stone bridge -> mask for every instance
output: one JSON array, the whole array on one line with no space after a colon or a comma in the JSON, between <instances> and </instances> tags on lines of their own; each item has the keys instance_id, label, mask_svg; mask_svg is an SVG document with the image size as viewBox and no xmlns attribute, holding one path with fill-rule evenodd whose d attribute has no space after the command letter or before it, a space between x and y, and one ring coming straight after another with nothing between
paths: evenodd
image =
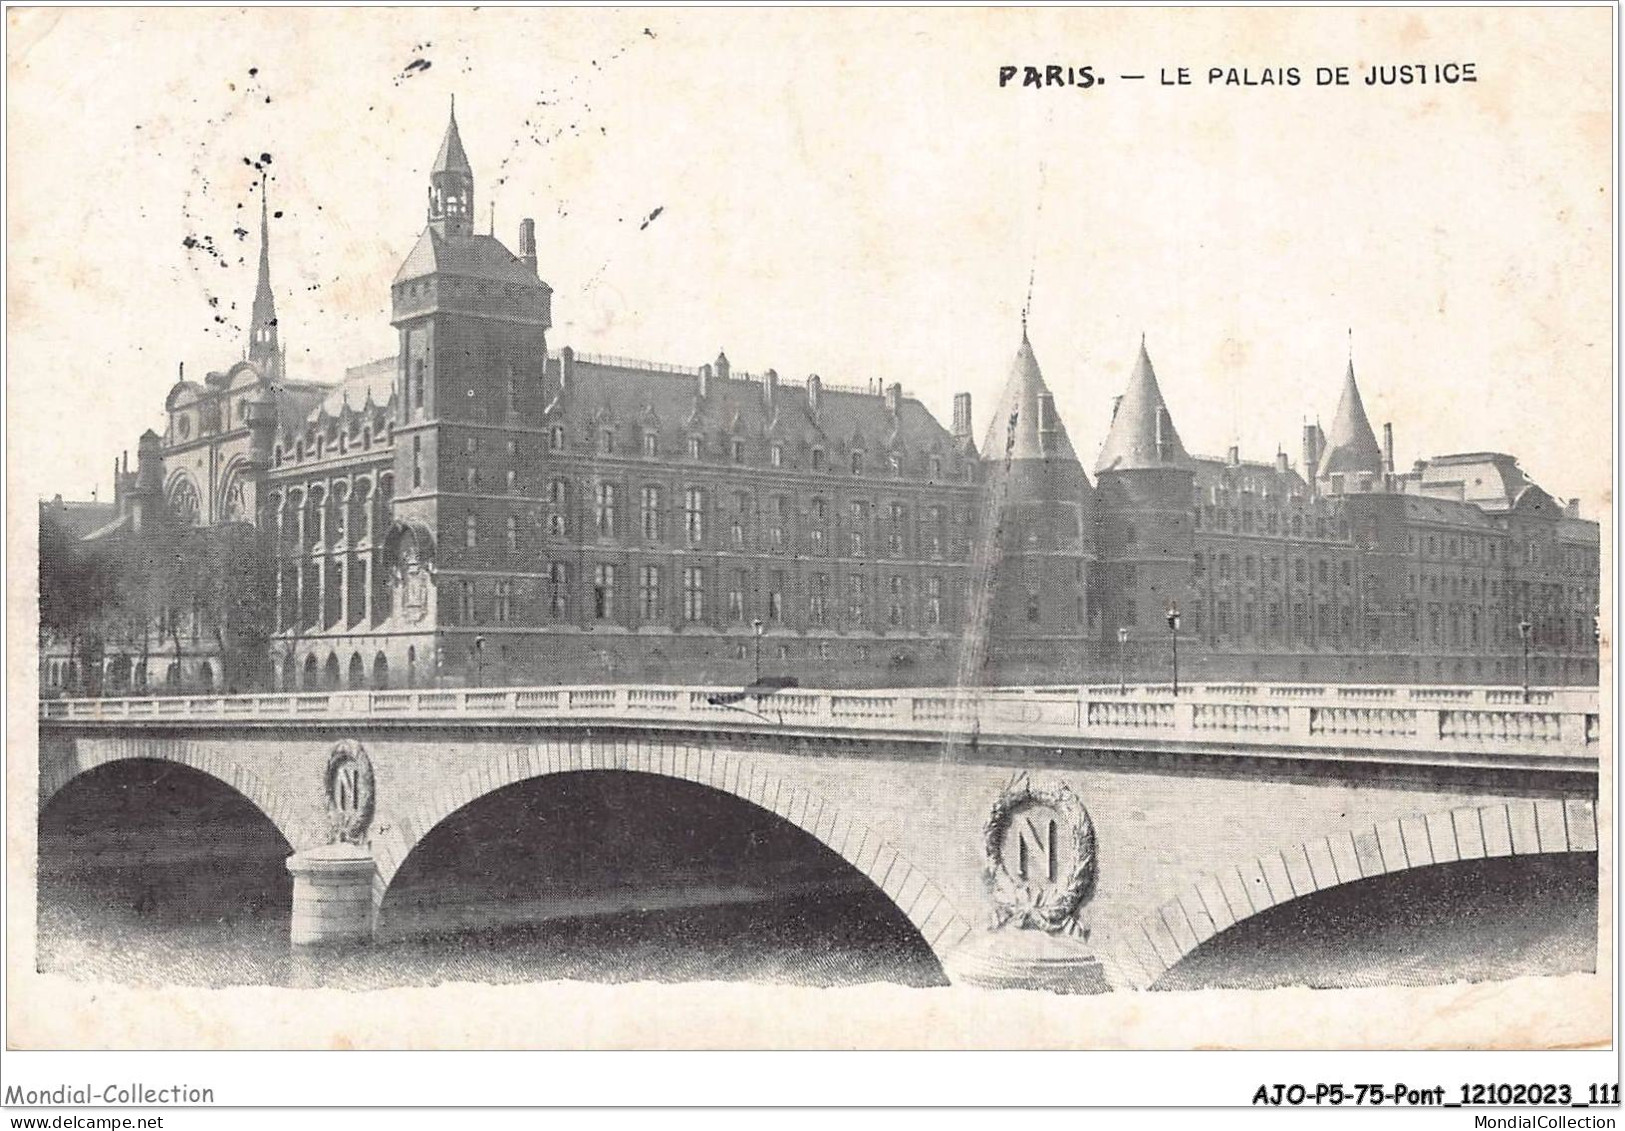
<instances>
[{"instance_id":1,"label":"stone bridge","mask_svg":"<svg viewBox=\"0 0 1625 1131\"><path fill-rule=\"evenodd\" d=\"M891 691L786 691L757 697L698 687L605 686L357 692L42 701L39 806L87 770L127 758L179 762L220 780L255 804L294 849L293 942L300 944L369 938L389 885L415 847L449 816L495 790L545 776L603 770L681 779L730 795L804 830L851 865L898 907L955 981L1074 990L1147 988L1205 942L1266 910L1324 890L1401 872L1498 857L1597 852L1598 694L1576 689L1226 685Z\"/></svg>"}]
</instances>

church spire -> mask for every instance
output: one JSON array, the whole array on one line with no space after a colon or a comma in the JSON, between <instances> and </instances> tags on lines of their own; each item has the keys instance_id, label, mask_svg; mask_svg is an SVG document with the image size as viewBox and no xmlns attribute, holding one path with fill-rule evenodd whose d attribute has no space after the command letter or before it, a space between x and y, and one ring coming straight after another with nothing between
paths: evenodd
<instances>
[{"instance_id":1,"label":"church spire","mask_svg":"<svg viewBox=\"0 0 1625 1131\"><path fill-rule=\"evenodd\" d=\"M1355 378L1351 354L1346 369L1343 388L1326 446L1326 452L1319 469L1319 475L1368 473L1374 476L1381 474L1383 466L1382 453L1368 419Z\"/></svg>"},{"instance_id":2,"label":"church spire","mask_svg":"<svg viewBox=\"0 0 1625 1131\"><path fill-rule=\"evenodd\" d=\"M430 184L428 220L441 235L471 235L475 201L472 169L462 143L455 113L455 97L453 95L447 128L430 173Z\"/></svg>"},{"instance_id":3,"label":"church spire","mask_svg":"<svg viewBox=\"0 0 1625 1131\"><path fill-rule=\"evenodd\" d=\"M1138 357L1126 391L1116 405L1108 434L1097 461L1096 474L1184 465L1188 458L1167 409L1142 335Z\"/></svg>"},{"instance_id":4,"label":"church spire","mask_svg":"<svg viewBox=\"0 0 1625 1131\"><path fill-rule=\"evenodd\" d=\"M274 379L282 377L282 355L279 343L278 324L270 276L268 209L268 180L263 172L260 187L262 204L260 253L256 291L253 301L248 356L266 378Z\"/></svg>"}]
</instances>

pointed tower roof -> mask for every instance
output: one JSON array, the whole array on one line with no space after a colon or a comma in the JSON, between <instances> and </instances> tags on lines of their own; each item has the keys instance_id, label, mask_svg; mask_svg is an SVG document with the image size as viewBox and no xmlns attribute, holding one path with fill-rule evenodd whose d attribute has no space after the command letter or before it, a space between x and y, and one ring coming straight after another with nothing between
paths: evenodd
<instances>
[{"instance_id":1,"label":"pointed tower roof","mask_svg":"<svg viewBox=\"0 0 1625 1131\"><path fill-rule=\"evenodd\" d=\"M448 125L441 145L431 171L433 173L453 171L472 175L472 169L461 140L455 113L455 97L453 94Z\"/></svg>"},{"instance_id":2,"label":"pointed tower roof","mask_svg":"<svg viewBox=\"0 0 1625 1131\"><path fill-rule=\"evenodd\" d=\"M270 276L268 206L268 180L262 172L260 191L262 204L260 253L256 288L251 315L248 357L260 370L265 377L273 379L282 377L282 352L279 345L278 322Z\"/></svg>"},{"instance_id":3,"label":"pointed tower roof","mask_svg":"<svg viewBox=\"0 0 1625 1131\"><path fill-rule=\"evenodd\" d=\"M1327 443L1325 456L1320 466L1320 475L1368 472L1374 475L1382 473L1383 464L1382 453L1365 411L1355 378L1351 357L1346 370L1343 388Z\"/></svg>"},{"instance_id":4,"label":"pointed tower roof","mask_svg":"<svg viewBox=\"0 0 1625 1131\"><path fill-rule=\"evenodd\" d=\"M1139 354L1124 395L1119 400L1106 438L1097 461L1096 474L1114 471L1127 471L1188 465L1189 459L1168 412L1142 335Z\"/></svg>"},{"instance_id":5,"label":"pointed tower roof","mask_svg":"<svg viewBox=\"0 0 1625 1131\"><path fill-rule=\"evenodd\" d=\"M1025 329L1005 384L993 412L982 452L985 459L998 460L1007 456L1012 460L1078 460L1066 431L1054 407L1052 398ZM1014 417L1014 435L1010 431Z\"/></svg>"},{"instance_id":6,"label":"pointed tower roof","mask_svg":"<svg viewBox=\"0 0 1625 1131\"><path fill-rule=\"evenodd\" d=\"M267 182L262 175L261 192L262 201L261 238L257 285L252 310L253 325L256 329L275 320L274 295L271 288L270 275Z\"/></svg>"}]
</instances>

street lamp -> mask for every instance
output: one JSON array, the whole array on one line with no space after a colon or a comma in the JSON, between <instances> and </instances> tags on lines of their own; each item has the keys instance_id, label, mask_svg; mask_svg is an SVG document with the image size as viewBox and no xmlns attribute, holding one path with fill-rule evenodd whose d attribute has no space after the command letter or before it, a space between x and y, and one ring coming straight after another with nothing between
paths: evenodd
<instances>
[{"instance_id":1,"label":"street lamp","mask_svg":"<svg viewBox=\"0 0 1625 1131\"><path fill-rule=\"evenodd\" d=\"M752 622L754 637L754 681L759 683L761 678L760 666L761 646L761 641L764 631L764 626L761 618L755 618Z\"/></svg>"},{"instance_id":2,"label":"street lamp","mask_svg":"<svg viewBox=\"0 0 1625 1131\"><path fill-rule=\"evenodd\" d=\"M1126 627L1119 627L1117 631L1117 639L1119 644L1120 694L1126 693L1126 644L1130 634Z\"/></svg>"},{"instance_id":3,"label":"street lamp","mask_svg":"<svg viewBox=\"0 0 1625 1131\"><path fill-rule=\"evenodd\" d=\"M1170 629L1172 646L1172 693L1176 698L1178 694L1178 666L1177 647L1178 633L1180 622L1180 613L1176 603L1170 603L1166 613L1167 623Z\"/></svg>"},{"instance_id":4,"label":"street lamp","mask_svg":"<svg viewBox=\"0 0 1625 1131\"><path fill-rule=\"evenodd\" d=\"M1527 618L1522 618L1518 625L1523 647L1523 664L1522 693L1523 701L1527 704L1529 700L1530 687L1529 670L1530 649L1533 631L1533 626Z\"/></svg>"}]
</instances>

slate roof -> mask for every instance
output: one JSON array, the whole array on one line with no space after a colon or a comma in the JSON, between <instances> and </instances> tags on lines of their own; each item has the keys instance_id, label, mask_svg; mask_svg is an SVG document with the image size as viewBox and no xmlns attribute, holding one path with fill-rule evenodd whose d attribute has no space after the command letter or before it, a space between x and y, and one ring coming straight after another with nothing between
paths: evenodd
<instances>
[{"instance_id":1,"label":"slate roof","mask_svg":"<svg viewBox=\"0 0 1625 1131\"><path fill-rule=\"evenodd\" d=\"M1182 466L1189 466L1189 458L1167 411L1143 337L1139 353L1125 393L1118 403L1105 441L1097 460L1096 473ZM1159 453L1158 438L1158 418L1162 418L1163 446Z\"/></svg>"},{"instance_id":2,"label":"slate roof","mask_svg":"<svg viewBox=\"0 0 1625 1131\"><path fill-rule=\"evenodd\" d=\"M548 417L575 424L653 425L669 435L683 436L695 431L732 433L744 438L774 436L826 443L832 467L837 467L854 444L878 456L895 446L908 453L935 451L945 455L955 450L951 436L919 400L904 395L895 418L884 395L821 387L817 414L809 409L806 385L780 382L775 395L775 411L770 418L765 402L762 378L709 378L709 395L702 401L698 395L700 378L695 375L576 360L568 393Z\"/></svg>"},{"instance_id":3,"label":"slate roof","mask_svg":"<svg viewBox=\"0 0 1625 1131\"><path fill-rule=\"evenodd\" d=\"M1348 364L1342 391L1319 471L1321 475L1367 472L1373 475L1381 475L1383 467L1383 456L1365 411L1356 382L1351 358Z\"/></svg>"},{"instance_id":4,"label":"slate roof","mask_svg":"<svg viewBox=\"0 0 1625 1131\"><path fill-rule=\"evenodd\" d=\"M982 451L988 459L1002 459L1007 451L1010 460L1053 460L1077 462L1077 457L1065 428L1050 399L1048 407L1049 419L1044 421L1040 403L1051 396L1029 340L1024 332L1007 379L993 410ZM1015 422L1014 437L1009 432L1012 417Z\"/></svg>"},{"instance_id":5,"label":"slate roof","mask_svg":"<svg viewBox=\"0 0 1625 1131\"><path fill-rule=\"evenodd\" d=\"M551 291L525 264L494 236L477 234L442 234L430 226L425 229L392 280L394 285L435 274L442 274L519 286L546 291Z\"/></svg>"}]
</instances>

